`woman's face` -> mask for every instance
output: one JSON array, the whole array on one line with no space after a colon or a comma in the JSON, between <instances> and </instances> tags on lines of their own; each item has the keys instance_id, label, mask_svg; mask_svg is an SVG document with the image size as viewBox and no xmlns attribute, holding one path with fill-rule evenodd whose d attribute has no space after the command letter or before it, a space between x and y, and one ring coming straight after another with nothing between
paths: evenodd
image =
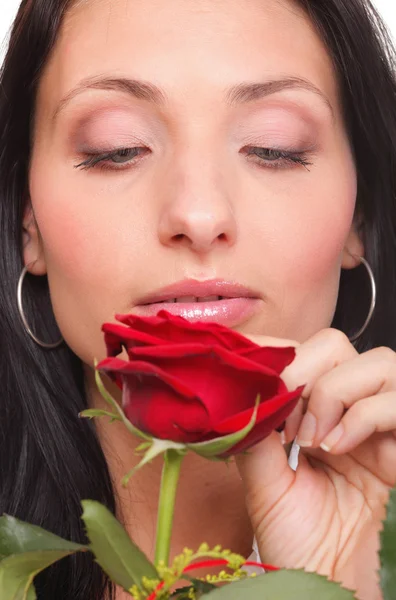
<instances>
[{"instance_id":1,"label":"woman's face","mask_svg":"<svg viewBox=\"0 0 396 600\"><path fill-rule=\"evenodd\" d=\"M344 126L335 75L329 56L308 18L294 2L276 0L94 0L76 4L68 13L39 87L30 180L31 203L35 219L26 211L26 264L41 256L30 272L48 275L55 315L66 342L88 364L104 356L101 323L114 320L115 313L151 314L163 306L191 316L217 319L244 333L263 334L302 341L331 323L336 303L341 266L350 269L358 263L347 254L364 252L352 226L356 197L356 173ZM182 300L181 304L155 304L165 287L182 281L167 294ZM242 298L215 302L195 302L198 296L240 296Z\"/></svg>"}]
</instances>

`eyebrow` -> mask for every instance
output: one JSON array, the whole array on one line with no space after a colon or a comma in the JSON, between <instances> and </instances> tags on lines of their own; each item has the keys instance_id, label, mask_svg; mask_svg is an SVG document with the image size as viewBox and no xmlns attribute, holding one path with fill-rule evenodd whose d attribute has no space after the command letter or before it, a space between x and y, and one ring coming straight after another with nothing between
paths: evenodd
<instances>
[{"instance_id":1,"label":"eyebrow","mask_svg":"<svg viewBox=\"0 0 396 600\"><path fill-rule=\"evenodd\" d=\"M90 90L96 90L113 91L125 93L137 99L144 100L159 106L164 106L167 102L167 95L162 89L155 85L141 80L118 77L94 77L82 80L78 85L61 100L53 115L53 121L72 99L84 92ZM297 77L288 77L283 79L269 80L264 82L242 83L234 86L226 90L225 99L230 106L234 106L253 102L288 89L302 89L315 94L321 98L334 116L334 110L327 96L309 80Z\"/></svg>"},{"instance_id":2,"label":"eyebrow","mask_svg":"<svg viewBox=\"0 0 396 600\"><path fill-rule=\"evenodd\" d=\"M311 82L303 78L295 77L290 77L282 79L265 81L267 82L240 84L229 89L226 94L226 99L229 104L233 105L247 103L290 89L301 89L315 94L321 98L327 106L334 117L334 111L332 105L326 95L316 86Z\"/></svg>"}]
</instances>

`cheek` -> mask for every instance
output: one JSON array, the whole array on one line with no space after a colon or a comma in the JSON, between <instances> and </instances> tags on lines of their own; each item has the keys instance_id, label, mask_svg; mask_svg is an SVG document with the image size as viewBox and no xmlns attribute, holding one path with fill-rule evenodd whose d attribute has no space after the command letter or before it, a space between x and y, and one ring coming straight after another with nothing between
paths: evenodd
<instances>
[{"instance_id":1,"label":"cheek","mask_svg":"<svg viewBox=\"0 0 396 600\"><path fill-rule=\"evenodd\" d=\"M60 273L65 285L79 285L96 288L113 279L117 281L124 275L127 268L131 263L127 258L133 256L137 245L141 244L139 222L139 211L131 212L131 201L122 191L104 186L94 188L87 186L76 177L71 177L69 171L59 167L53 168L56 178L45 172L39 157L31 170L30 191L36 217L42 237L47 266L50 277ZM127 227L129 218L132 227Z\"/></svg>"},{"instance_id":2,"label":"cheek","mask_svg":"<svg viewBox=\"0 0 396 600\"><path fill-rule=\"evenodd\" d=\"M306 210L295 216L295 225L298 235L293 238L291 233L285 279L288 289L292 289L297 299L289 314L298 338L306 339L321 329L330 326L334 316L338 295L342 254L352 226L356 201L356 180L353 169L332 184L330 178L328 185L318 186L317 198L311 197Z\"/></svg>"},{"instance_id":3,"label":"cheek","mask_svg":"<svg viewBox=\"0 0 396 600\"><path fill-rule=\"evenodd\" d=\"M333 209L320 212L312 211L305 215L303 211L296 216L291 225L293 230L286 236L288 240L286 252L284 254L285 279L293 285L293 289L308 289L325 282L333 273L338 273L341 261L341 254L348 236L354 212L346 204L340 208L340 201L336 213Z\"/></svg>"},{"instance_id":4,"label":"cheek","mask_svg":"<svg viewBox=\"0 0 396 600\"><path fill-rule=\"evenodd\" d=\"M341 262L341 255L352 226L356 199L356 183L352 174L342 185L338 184L335 190L326 190L323 185L312 185L302 190L293 189L273 194L267 199L260 198L251 214L256 214L253 237L249 242L251 247L257 244L263 249L263 256L270 256L271 272L278 271L279 279L298 288L305 287L325 279L330 272L339 269Z\"/></svg>"},{"instance_id":5,"label":"cheek","mask_svg":"<svg viewBox=\"0 0 396 600\"><path fill-rule=\"evenodd\" d=\"M33 207L42 238L54 313L63 336L68 345L86 363L92 365L94 357L101 358L106 354L101 327L103 322L113 320L116 312L127 312L132 297L130 285L133 275L127 271L132 262L134 238L126 233L125 218L121 219L109 197L94 198L70 183L70 177L59 177L59 169L56 180L41 170L35 164L30 181L30 190ZM129 246L123 243L128 239Z\"/></svg>"},{"instance_id":6,"label":"cheek","mask_svg":"<svg viewBox=\"0 0 396 600\"><path fill-rule=\"evenodd\" d=\"M289 222L295 233L290 230L287 277L296 288L301 287L313 287L334 280L334 274L338 277L344 248L352 227L356 201L356 180L353 169L351 172L332 185L329 180L328 185L322 183L305 195L306 200L302 210L293 215L293 223Z\"/></svg>"},{"instance_id":7,"label":"cheek","mask_svg":"<svg viewBox=\"0 0 396 600\"><path fill-rule=\"evenodd\" d=\"M57 192L51 195L49 189L41 187L39 196L32 196L36 198L35 209L35 214L42 237L47 267L50 277L59 270L66 286L74 281L86 281L92 278L100 278L102 272L106 270L106 258L111 254L107 250L106 230L101 222L100 213L88 218L84 210L79 209L74 201L70 202L66 194Z\"/></svg>"},{"instance_id":8,"label":"cheek","mask_svg":"<svg viewBox=\"0 0 396 600\"><path fill-rule=\"evenodd\" d=\"M356 201L356 177L353 162L346 159L336 170L334 163L329 163L309 173L290 178L290 185L285 183L267 189L271 191L255 203L254 215L255 233L247 239L246 248L261 248L259 260L265 283L268 287L267 317L270 322L271 335L303 341L321 329L329 327L332 321L337 300L342 256L352 226ZM268 320L262 326L263 331L268 332Z\"/></svg>"}]
</instances>

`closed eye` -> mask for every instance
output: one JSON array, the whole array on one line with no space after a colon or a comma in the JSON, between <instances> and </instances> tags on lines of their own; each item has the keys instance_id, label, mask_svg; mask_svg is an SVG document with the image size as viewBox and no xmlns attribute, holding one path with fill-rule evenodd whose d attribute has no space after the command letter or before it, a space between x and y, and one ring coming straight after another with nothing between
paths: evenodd
<instances>
[{"instance_id":1,"label":"closed eye","mask_svg":"<svg viewBox=\"0 0 396 600\"><path fill-rule=\"evenodd\" d=\"M143 154L148 150L144 147L135 147L131 148L122 148L102 153L93 153L89 154L87 159L74 167L86 170L100 165L101 168L117 170L124 169L135 162L137 157Z\"/></svg>"},{"instance_id":2,"label":"closed eye","mask_svg":"<svg viewBox=\"0 0 396 600\"><path fill-rule=\"evenodd\" d=\"M308 159L308 151L290 151L274 149L262 147L252 147L248 147L244 150L249 160L253 160L260 166L264 168L286 168L299 165L304 167L309 171L308 167L313 165Z\"/></svg>"},{"instance_id":3,"label":"closed eye","mask_svg":"<svg viewBox=\"0 0 396 600\"><path fill-rule=\"evenodd\" d=\"M308 159L308 152L304 151L290 151L261 147L250 146L243 149L249 161L253 161L263 168L281 169L288 168L295 166L302 166L309 171L308 167L313 164ZM137 162L138 157L146 154L150 150L145 147L134 147L130 148L121 148L100 153L94 152L88 154L88 158L75 166L75 168L87 170L96 167L109 170L123 170L131 166Z\"/></svg>"}]
</instances>

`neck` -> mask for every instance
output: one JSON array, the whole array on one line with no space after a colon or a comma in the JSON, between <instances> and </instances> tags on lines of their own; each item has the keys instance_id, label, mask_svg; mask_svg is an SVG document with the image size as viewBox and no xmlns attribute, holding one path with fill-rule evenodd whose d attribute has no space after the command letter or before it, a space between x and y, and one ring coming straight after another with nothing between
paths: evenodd
<instances>
[{"instance_id":1,"label":"neck","mask_svg":"<svg viewBox=\"0 0 396 600\"><path fill-rule=\"evenodd\" d=\"M186 547L196 550L202 542L206 542L212 547L218 544L247 557L251 554L253 535L246 508L242 484L235 463L211 462L189 452L183 461L177 494L174 524L172 532L171 559ZM107 460L115 491L118 508L118 517L134 541L150 559L154 560L157 512L163 457L159 457L135 473L126 488L122 487L121 480L141 459L134 453L141 440L135 439L121 422L109 423L107 417L95 420L98 436ZM109 409L98 391L92 371L86 375L91 408ZM107 389L117 401L121 402L121 391L107 379L103 378Z\"/></svg>"}]
</instances>

